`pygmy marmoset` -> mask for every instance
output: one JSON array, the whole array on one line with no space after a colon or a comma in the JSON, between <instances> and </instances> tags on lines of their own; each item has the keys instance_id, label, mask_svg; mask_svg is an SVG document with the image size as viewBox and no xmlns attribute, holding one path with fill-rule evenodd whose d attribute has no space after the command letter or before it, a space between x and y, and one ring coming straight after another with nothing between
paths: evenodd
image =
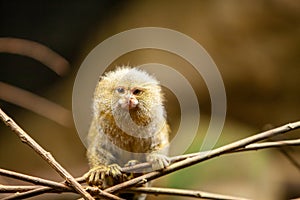
<instances>
[{"instance_id":1,"label":"pygmy marmoset","mask_svg":"<svg viewBox=\"0 0 300 200\"><path fill-rule=\"evenodd\" d=\"M88 146L87 155L90 166L90 170L86 175L87 182L91 185L97 185L103 189L116 183L114 180L121 180L123 175L120 166L125 166L133 160L140 162L151 162L153 170L159 170L169 166L169 160L167 156L169 141L168 142L169 131L169 127L166 121L166 112L163 104L164 98L159 82L155 78L139 68L119 67L114 71L108 72L103 76L101 76L94 93L93 102L93 116L88 135Z\"/></svg>"}]
</instances>

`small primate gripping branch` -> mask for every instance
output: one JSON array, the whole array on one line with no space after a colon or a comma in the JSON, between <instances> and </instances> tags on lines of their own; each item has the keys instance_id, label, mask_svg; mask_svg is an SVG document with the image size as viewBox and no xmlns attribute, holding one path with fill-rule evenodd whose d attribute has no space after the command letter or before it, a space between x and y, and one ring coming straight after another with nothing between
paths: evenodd
<instances>
[{"instance_id":1,"label":"small primate gripping branch","mask_svg":"<svg viewBox=\"0 0 300 200\"><path fill-rule=\"evenodd\" d=\"M165 175L213 158L227 154L232 153L273 148L277 148L285 146L300 146L300 139L286 140L270 142L265 142L257 143L260 141L271 138L277 135L286 133L299 128L300 126L300 121L291 123L251 136L206 152L202 152L172 157L171 160L171 164L163 170L150 172L143 175L119 184L110 187L104 190L102 190L81 185L79 184L85 182L84 178L82 177L75 179L56 161L50 153L46 151L37 143L18 125L0 109L0 119L17 134L21 141L29 146L35 151L53 168L66 180L60 183L53 181L6 170L0 168L0 175L36 184L31 186L25 185L27 186L18 185L12 186L0 185L0 193L14 193L13 195L5 197L4 199L22 199L39 195L46 193L54 193L71 192L79 194L85 199L95 199L86 191L92 191L95 196L107 199L122 199L113 194L117 192L136 193L143 193L159 195L174 195L208 199L246 199L243 198L197 191L181 189L162 188L148 187L150 188L137 187L141 184L158 178ZM123 168L120 171L127 171L150 167L150 163L141 163L134 166Z\"/></svg>"}]
</instances>

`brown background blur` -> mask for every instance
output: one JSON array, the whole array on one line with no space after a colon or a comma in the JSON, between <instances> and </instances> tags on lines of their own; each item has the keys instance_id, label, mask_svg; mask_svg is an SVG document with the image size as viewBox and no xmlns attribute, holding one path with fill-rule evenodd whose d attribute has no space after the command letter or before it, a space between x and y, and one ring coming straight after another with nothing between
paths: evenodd
<instances>
[{"instance_id":1,"label":"brown background blur","mask_svg":"<svg viewBox=\"0 0 300 200\"><path fill-rule=\"evenodd\" d=\"M236 140L263 130L289 122L299 120L300 78L300 2L291 0L270 0L254 1L250 0L206 1L176 1L76 1L6 1L0 0L0 36L21 38L38 42L47 46L68 60L71 65L71 70L66 76L60 77L39 62L27 57L4 53L0 53L0 81L22 88L44 97L70 110L72 109L72 88L76 73L82 61L95 46L112 35L129 29L146 26L163 27L179 31L193 38L203 46L215 61L223 78L227 95L228 106L226 122L218 146ZM161 186L192 189L258 199L286 199L300 196L300 172L277 150L264 150L257 152L250 152L221 157L178 172L161 179L155 183ZM47 150L74 176L79 176L88 170L85 150L74 128L66 128L44 117L0 99L0 106L38 142ZM18 139L10 130L0 123L0 167L55 180L61 180L59 176L38 156ZM184 73L197 92L201 111L201 118L199 136L195 140L199 142L207 126L210 114L210 101L207 90L201 78L192 76L195 72L186 62L173 55L163 52L151 50L143 50L124 55L114 62L111 66L126 64L139 65L150 61L169 65ZM167 105L171 126L176 129L178 119L175 102L171 95ZM76 199L75 195L47 195L36 199ZM289 153L299 162L299 148L286 148ZM13 184L13 180L0 177L0 184ZM197 151L200 145L195 142L189 151ZM158 196L150 199L175 199L170 197ZM296 138L300 131L289 134L289 138Z\"/></svg>"}]
</instances>

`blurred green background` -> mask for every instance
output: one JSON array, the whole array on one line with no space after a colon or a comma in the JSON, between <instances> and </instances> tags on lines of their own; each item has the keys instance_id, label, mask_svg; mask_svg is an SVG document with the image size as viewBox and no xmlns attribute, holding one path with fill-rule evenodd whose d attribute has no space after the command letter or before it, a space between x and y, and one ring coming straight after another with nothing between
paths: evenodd
<instances>
[{"instance_id":1,"label":"blurred green background","mask_svg":"<svg viewBox=\"0 0 300 200\"><path fill-rule=\"evenodd\" d=\"M216 63L223 78L227 95L227 116L223 132L217 146L231 142L269 128L299 119L300 79L300 2L291 0L271 0L253 1L249 0L171 1L146 0L142 1L95 1L16 1L0 0L0 36L21 38L38 42L47 46L68 60L71 66L70 72L64 77L59 76L39 62L27 57L0 52L0 81L7 83L32 92L68 109L72 110L72 88L76 73L82 61L93 48L107 38L122 31L145 26L162 27L179 31L191 37L204 47ZM255 199L267 199L278 200L299 197L300 175L299 170L294 166L276 149L228 155L210 160L160 179L154 183L160 186L200 190ZM47 150L74 176L80 176L88 170L85 150L74 128L67 128L33 112L0 99L0 106L38 142ZM137 65L149 62L163 63L173 67L183 74L191 83L197 94L201 113L199 132L189 152L198 151L209 122L210 112L210 99L205 85L201 78L187 62L175 55L156 50L141 50L121 56L111 66L127 64ZM42 159L26 146L6 127L0 122L0 164L2 168L55 180L62 180ZM179 121L178 104L172 95L167 93L167 107L171 127L176 131ZM76 199L74 195L58 195L54 194L36 197L31 199ZM299 148L286 148L289 153L299 162ZM15 184L12 179L0 177L0 184ZM300 133L296 131L278 139L299 137ZM149 196L149 199L175 199L174 197L160 196ZM7 93L3 89L0 93Z\"/></svg>"}]
</instances>

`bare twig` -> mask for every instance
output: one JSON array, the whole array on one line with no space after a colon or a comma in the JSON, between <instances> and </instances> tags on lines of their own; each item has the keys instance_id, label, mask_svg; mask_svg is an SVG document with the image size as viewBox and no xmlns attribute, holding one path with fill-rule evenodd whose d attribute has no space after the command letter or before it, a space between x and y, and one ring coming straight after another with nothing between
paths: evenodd
<instances>
[{"instance_id":1,"label":"bare twig","mask_svg":"<svg viewBox=\"0 0 300 200\"><path fill-rule=\"evenodd\" d=\"M71 192L74 192L74 190L70 190L66 188L64 189L55 189L37 186L10 186L0 185L0 193L16 193L12 195L4 198L2 198L2 200L6 200L23 199L38 195L38 194L49 193ZM99 197L103 191L99 189L97 189L98 195ZM124 200L126 199L118 198L116 199L119 200ZM114 200L113 196L115 195L111 195ZM34 190L34 195L33 193ZM18 193L21 192L23 193ZM82 199L84 198L79 198Z\"/></svg>"},{"instance_id":2,"label":"bare twig","mask_svg":"<svg viewBox=\"0 0 300 200\"><path fill-rule=\"evenodd\" d=\"M73 190L73 189L66 185L62 183L60 183L53 181L48 180L36 177L23 174L7 170L3 169L0 168L0 175L25 181L38 185L46 186L50 187L54 189L64 189Z\"/></svg>"},{"instance_id":3,"label":"bare twig","mask_svg":"<svg viewBox=\"0 0 300 200\"><path fill-rule=\"evenodd\" d=\"M268 142L258 143L250 144L243 148L236 150L236 152L246 151L255 150L270 148L275 148L287 146L300 146L300 139L296 139L292 140L285 140L273 142Z\"/></svg>"},{"instance_id":4,"label":"bare twig","mask_svg":"<svg viewBox=\"0 0 300 200\"><path fill-rule=\"evenodd\" d=\"M0 52L4 52L8 53L17 54L30 57L39 61L51 69L59 75L62 76L66 74L69 70L69 62L64 58L46 46L36 42L28 40L15 38L0 38Z\"/></svg>"},{"instance_id":5,"label":"bare twig","mask_svg":"<svg viewBox=\"0 0 300 200\"><path fill-rule=\"evenodd\" d=\"M47 193L53 193L68 192L72 192L71 190L67 189L54 189L50 187L36 186L34 186L36 187L31 189L33 190L29 190L25 192L19 193L17 193L4 199L1 200L23 199L39 195ZM105 191L98 189L98 196L100 196L105 199L120 200L125 200L112 194L108 193L105 192ZM83 199L85 198L80 198ZM73 191L74 193L74 190Z\"/></svg>"},{"instance_id":6,"label":"bare twig","mask_svg":"<svg viewBox=\"0 0 300 200\"><path fill-rule=\"evenodd\" d=\"M9 102L27 109L32 111L40 115L48 118L66 127L72 127L73 125L73 121L71 112L65 108L44 98L30 92L14 86L8 84L0 81L0 99Z\"/></svg>"},{"instance_id":7,"label":"bare twig","mask_svg":"<svg viewBox=\"0 0 300 200\"><path fill-rule=\"evenodd\" d=\"M47 193L51 193L57 191L55 190L54 190L50 187L33 186L35 187L31 189L33 190L28 190L28 191L12 195L12 196L5 198L8 199L23 199L39 195ZM82 177L74 179L80 183L84 183L85 181L84 177ZM111 199L120 199L114 195L111 195ZM61 190L58 190L61 192L66 191L61 188ZM108 195L110 195L109 192ZM63 182L62 184L64 184ZM19 192L21 192L20 190Z\"/></svg>"},{"instance_id":8,"label":"bare twig","mask_svg":"<svg viewBox=\"0 0 300 200\"><path fill-rule=\"evenodd\" d=\"M0 183L0 193L12 193L23 192L35 189L36 189L40 186L13 186L1 185Z\"/></svg>"},{"instance_id":9,"label":"bare twig","mask_svg":"<svg viewBox=\"0 0 300 200\"><path fill-rule=\"evenodd\" d=\"M23 199L35 196L46 193L46 192L49 193L54 190L54 189L47 187L34 186L37 188L32 190L31 190L20 193L18 192L10 196L6 197L0 200L14 200Z\"/></svg>"},{"instance_id":10,"label":"bare twig","mask_svg":"<svg viewBox=\"0 0 300 200\"><path fill-rule=\"evenodd\" d=\"M205 192L201 191L190 190L180 189L167 188L151 187L140 187L136 188L130 188L125 190L126 192L143 193L155 195L170 195L179 196L192 197L204 199L208 199L225 200L246 200L246 198L235 197L226 195L222 195L218 194Z\"/></svg>"},{"instance_id":11,"label":"bare twig","mask_svg":"<svg viewBox=\"0 0 300 200\"><path fill-rule=\"evenodd\" d=\"M64 169L54 158L50 153L46 151L37 143L20 127L8 116L0 109L0 117L5 124L12 129L12 131L16 133L23 143L27 144L29 146L45 160L51 167L57 171L59 175L66 179L66 180L78 193L82 195L85 199L92 200L94 199L89 193L85 191L79 183L73 178L71 174Z\"/></svg>"},{"instance_id":12,"label":"bare twig","mask_svg":"<svg viewBox=\"0 0 300 200\"><path fill-rule=\"evenodd\" d=\"M155 171L130 180L116 185L106 189L105 192L113 193L121 190L127 188L140 184L144 183L157 178L173 172L201 162L218 156L241 148L245 148L249 144L257 142L292 130L300 128L300 121L295 122L287 124L267 131L257 134L235 142L229 144L215 149L204 153L203 152L190 158L186 158L186 159L173 164L161 171Z\"/></svg>"},{"instance_id":13,"label":"bare twig","mask_svg":"<svg viewBox=\"0 0 300 200\"><path fill-rule=\"evenodd\" d=\"M300 146L300 139L295 139L293 140L285 140L273 142L271 142L255 143L247 145L246 146L232 151L224 152L224 154L241 152L248 151L264 149L275 148L286 146ZM171 163L174 163L185 159L207 154L207 153L211 151L202 151L204 152L200 152L187 154L176 156L170 158ZM146 163L140 163L133 166L127 167L123 167L122 170L124 172L131 172L133 171L151 167L150 163L144 162ZM82 179L78 179L81 180L82 182Z\"/></svg>"}]
</instances>

